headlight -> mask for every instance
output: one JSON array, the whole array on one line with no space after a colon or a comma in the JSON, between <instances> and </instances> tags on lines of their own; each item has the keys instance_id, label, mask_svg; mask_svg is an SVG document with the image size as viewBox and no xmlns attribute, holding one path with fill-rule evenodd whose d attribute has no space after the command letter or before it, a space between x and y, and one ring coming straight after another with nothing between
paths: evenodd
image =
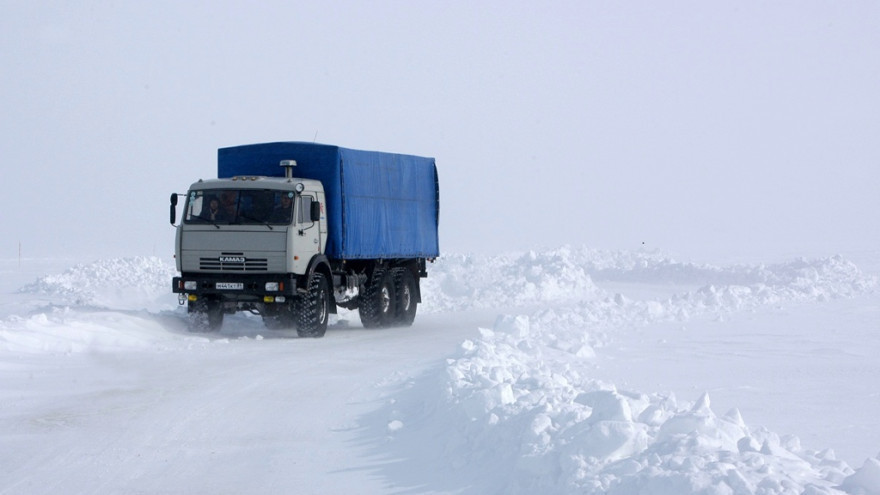
<instances>
[{"instance_id":1,"label":"headlight","mask_svg":"<svg viewBox=\"0 0 880 495\"><path fill-rule=\"evenodd\" d=\"M265 285L265 290L268 292L277 292L279 289L279 283L277 282L267 282Z\"/></svg>"},{"instance_id":2,"label":"headlight","mask_svg":"<svg viewBox=\"0 0 880 495\"><path fill-rule=\"evenodd\" d=\"M196 290L197 288L197 281L185 281L184 284L184 289L187 290Z\"/></svg>"}]
</instances>

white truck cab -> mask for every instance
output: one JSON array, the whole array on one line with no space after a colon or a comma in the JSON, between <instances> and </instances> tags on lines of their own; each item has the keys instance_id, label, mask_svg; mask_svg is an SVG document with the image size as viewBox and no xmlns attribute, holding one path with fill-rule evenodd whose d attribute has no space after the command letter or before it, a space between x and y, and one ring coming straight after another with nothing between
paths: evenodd
<instances>
[{"instance_id":1,"label":"white truck cab","mask_svg":"<svg viewBox=\"0 0 880 495\"><path fill-rule=\"evenodd\" d=\"M327 240L327 231L324 194L321 182L307 179L258 177L254 176L204 180L192 184L187 194L181 222L177 230L176 243L177 269L181 272L201 271L208 272L248 271L283 272L304 274L313 256L324 252Z\"/></svg>"}]
</instances>

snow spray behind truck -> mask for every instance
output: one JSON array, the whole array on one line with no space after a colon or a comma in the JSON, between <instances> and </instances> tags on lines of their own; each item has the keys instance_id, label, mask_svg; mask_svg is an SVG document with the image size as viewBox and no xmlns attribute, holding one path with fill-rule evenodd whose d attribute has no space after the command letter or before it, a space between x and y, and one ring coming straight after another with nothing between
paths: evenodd
<instances>
[{"instance_id":1,"label":"snow spray behind truck","mask_svg":"<svg viewBox=\"0 0 880 495\"><path fill-rule=\"evenodd\" d=\"M175 241L176 266L181 276L172 278L173 291L179 294L180 304L187 304L191 328L212 331L222 326L223 315L246 310L260 315L267 327L275 329L293 328L303 337L322 337L326 331L329 316L340 307L357 310L364 327L411 326L421 299L419 279L427 276L426 263L438 257L439 186L434 158L356 150L329 145L298 142L275 142L218 149L218 178L194 182L187 193ZM178 194L171 194L171 224L177 220Z\"/></svg>"}]
</instances>

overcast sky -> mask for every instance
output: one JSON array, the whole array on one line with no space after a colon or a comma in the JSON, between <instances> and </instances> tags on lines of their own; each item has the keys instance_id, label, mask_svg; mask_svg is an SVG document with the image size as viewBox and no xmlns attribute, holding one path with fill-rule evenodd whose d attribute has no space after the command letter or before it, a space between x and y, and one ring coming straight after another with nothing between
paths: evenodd
<instances>
[{"instance_id":1,"label":"overcast sky","mask_svg":"<svg viewBox=\"0 0 880 495\"><path fill-rule=\"evenodd\" d=\"M216 148L255 142L299 140L436 157L441 181L441 252L487 253L570 244L617 249L655 248L682 257L700 258L719 253L822 255L876 248L880 239L880 1L475 2L465 1L278 2L98 1L61 2L0 0L0 142L5 180L0 257L31 256L169 256L173 251L173 228L167 224L168 195L216 173Z\"/></svg>"}]
</instances>

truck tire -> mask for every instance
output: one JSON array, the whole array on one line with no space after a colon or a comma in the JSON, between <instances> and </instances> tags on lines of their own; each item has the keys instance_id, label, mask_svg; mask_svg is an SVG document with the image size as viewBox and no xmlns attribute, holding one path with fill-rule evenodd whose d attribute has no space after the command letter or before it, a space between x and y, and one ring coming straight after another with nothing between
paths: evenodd
<instances>
[{"instance_id":1,"label":"truck tire","mask_svg":"<svg viewBox=\"0 0 880 495\"><path fill-rule=\"evenodd\" d=\"M395 325L407 327L412 325L417 311L417 291L415 278L410 270L406 268L400 267L392 270L396 299Z\"/></svg>"},{"instance_id":2,"label":"truck tire","mask_svg":"<svg viewBox=\"0 0 880 495\"><path fill-rule=\"evenodd\" d=\"M221 301L204 298L199 298L198 300L189 302L188 307L188 322L190 331L197 332L202 332L217 331L222 326L223 316L222 306Z\"/></svg>"},{"instance_id":3,"label":"truck tire","mask_svg":"<svg viewBox=\"0 0 880 495\"><path fill-rule=\"evenodd\" d=\"M265 326L271 330L278 330L291 329L296 326L295 309L294 301L290 301L282 304L277 304L267 305L261 314Z\"/></svg>"},{"instance_id":4,"label":"truck tire","mask_svg":"<svg viewBox=\"0 0 880 495\"><path fill-rule=\"evenodd\" d=\"M330 293L327 278L321 272L314 272L308 282L307 292L297 298L296 320L297 334L301 337L319 338L324 336L328 324L330 308Z\"/></svg>"},{"instance_id":5,"label":"truck tire","mask_svg":"<svg viewBox=\"0 0 880 495\"><path fill-rule=\"evenodd\" d=\"M393 279L389 271L381 268L373 271L372 275L368 281L364 291L358 298L358 311L362 325L366 328L381 328L389 326L393 323L395 315L396 301Z\"/></svg>"}]
</instances>

